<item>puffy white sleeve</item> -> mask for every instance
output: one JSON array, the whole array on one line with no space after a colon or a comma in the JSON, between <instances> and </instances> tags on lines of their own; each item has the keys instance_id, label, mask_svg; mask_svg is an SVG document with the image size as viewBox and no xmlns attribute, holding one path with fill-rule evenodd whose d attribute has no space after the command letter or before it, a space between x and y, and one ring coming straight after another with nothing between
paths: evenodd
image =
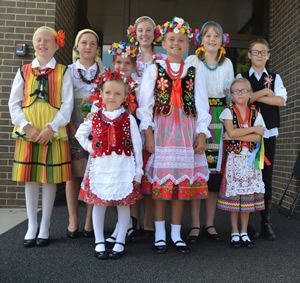
<instances>
[{"instance_id":1,"label":"puffy white sleeve","mask_svg":"<svg viewBox=\"0 0 300 283\"><path fill-rule=\"evenodd\" d=\"M89 119L85 119L85 121L79 126L75 135L75 137L78 141L79 143L82 147L84 149L90 153L93 153L92 145L92 141L89 138L90 133L91 135L92 129L92 121Z\"/></svg>"},{"instance_id":2,"label":"puffy white sleeve","mask_svg":"<svg viewBox=\"0 0 300 283\"><path fill-rule=\"evenodd\" d=\"M54 131L57 132L60 126L61 127L67 125L70 121L70 120L74 105L74 99L73 88L72 79L69 71L68 68L64 74L62 89L62 94L61 107L59 111L56 114L52 122L48 123Z\"/></svg>"},{"instance_id":3,"label":"puffy white sleeve","mask_svg":"<svg viewBox=\"0 0 300 283\"><path fill-rule=\"evenodd\" d=\"M283 98L284 100L284 105L286 105L287 97L287 93L286 89L283 84L283 82L279 74L276 74L275 80L274 91L275 96L279 96Z\"/></svg>"},{"instance_id":4,"label":"puffy white sleeve","mask_svg":"<svg viewBox=\"0 0 300 283\"><path fill-rule=\"evenodd\" d=\"M208 129L208 127L211 121L211 115L209 114L209 110L208 95L204 77L199 71L199 68L196 67L195 88L195 101L197 113L197 125L196 132L197 134L201 133L205 134L207 138L211 137L211 135Z\"/></svg>"},{"instance_id":5,"label":"puffy white sleeve","mask_svg":"<svg viewBox=\"0 0 300 283\"><path fill-rule=\"evenodd\" d=\"M255 120L254 125L255 126L261 125L262 126L266 129L266 126L263 118L261 114L261 113L258 112L258 114Z\"/></svg>"},{"instance_id":6,"label":"puffy white sleeve","mask_svg":"<svg viewBox=\"0 0 300 283\"><path fill-rule=\"evenodd\" d=\"M232 114L229 108L225 108L221 113L219 117L220 120L223 124L224 122L224 120L231 120L233 119Z\"/></svg>"},{"instance_id":7,"label":"puffy white sleeve","mask_svg":"<svg viewBox=\"0 0 300 283\"><path fill-rule=\"evenodd\" d=\"M224 94L225 94L227 98L227 102L231 102L230 88L232 83L234 79L234 72L233 65L230 59L226 58L224 63L226 67L225 70L227 75L224 84Z\"/></svg>"},{"instance_id":8,"label":"puffy white sleeve","mask_svg":"<svg viewBox=\"0 0 300 283\"><path fill-rule=\"evenodd\" d=\"M136 112L137 118L141 121L140 126L140 131L145 130L149 127L150 127L154 128L153 115L153 109L155 101L154 98L154 91L157 74L157 68L155 64L151 64L144 72L140 88L138 99L138 107Z\"/></svg>"},{"instance_id":9,"label":"puffy white sleeve","mask_svg":"<svg viewBox=\"0 0 300 283\"><path fill-rule=\"evenodd\" d=\"M143 174L142 166L143 168L142 149L142 143L141 136L139 131L138 126L135 119L131 114L130 116L130 128L133 146L134 155L135 159L136 171L134 179L135 182L141 183L141 179Z\"/></svg>"},{"instance_id":10,"label":"puffy white sleeve","mask_svg":"<svg viewBox=\"0 0 300 283\"><path fill-rule=\"evenodd\" d=\"M9 99L8 103L10 115L11 116L12 124L13 124L20 127L19 131L23 134L23 129L27 124L31 124L29 120L28 122L22 110L22 102L24 95L24 81L21 74L20 69L19 69L16 74L14 79L13 82Z\"/></svg>"}]
</instances>

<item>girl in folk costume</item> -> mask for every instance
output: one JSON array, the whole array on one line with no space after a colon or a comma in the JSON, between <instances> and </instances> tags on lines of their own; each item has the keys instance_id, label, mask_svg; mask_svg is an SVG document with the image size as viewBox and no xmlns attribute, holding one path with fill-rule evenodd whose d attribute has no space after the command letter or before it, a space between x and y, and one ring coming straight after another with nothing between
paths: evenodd
<instances>
[{"instance_id":1,"label":"girl in folk costume","mask_svg":"<svg viewBox=\"0 0 300 283\"><path fill-rule=\"evenodd\" d=\"M189 56L185 61L193 64L201 75L205 80L207 88L210 110L212 120L209 129L211 133L211 137L208 141L207 145L206 154L210 172L210 177L208 183L208 198L206 201L206 222L204 228L205 233L211 240L220 241L221 239L214 226L214 222L217 199L217 193L219 189L221 181L222 163L222 136L223 126L219 119L219 115L225 107L230 96L229 91L230 85L234 78L233 66L230 60L225 57L225 51L224 47L229 43L229 35L224 33L222 27L217 22L211 21L207 21L200 29L196 29L194 35L194 41L198 48L195 55ZM192 215L191 227L187 241L194 244L199 238L200 234L200 201L191 201L191 217Z\"/></svg>"},{"instance_id":2,"label":"girl in folk costume","mask_svg":"<svg viewBox=\"0 0 300 283\"><path fill-rule=\"evenodd\" d=\"M108 70L100 76L98 80L101 91L102 103L103 107L96 112L92 113L78 129L76 136L82 147L90 153L90 159L87 166L80 193L80 198L90 205L94 205L93 210L93 224L95 236L95 254L97 258L102 259L110 258L115 259L121 257L124 253L124 249L126 234L130 217L130 205L134 204L141 196L139 192L139 184L141 180L142 172L142 149L141 138L135 118L126 111L122 105L125 101L128 91L127 78L119 72L112 72ZM107 206L116 206L118 213L118 231L112 251L108 253L105 246L104 235L104 219Z\"/></svg>"},{"instance_id":3,"label":"girl in folk costume","mask_svg":"<svg viewBox=\"0 0 300 283\"><path fill-rule=\"evenodd\" d=\"M56 192L56 184L71 180L71 159L68 138L65 126L70 120L73 103L73 91L71 78L67 67L57 63L53 56L58 48L64 45L65 35L63 31L56 31L46 26L42 26L36 30L33 36L33 45L36 57L31 63L21 66L14 79L9 100L9 109L12 121L15 126L13 133L16 143L12 177L13 181L25 182L25 194L28 222L28 229L24 239L24 247L30 247L35 245L46 246L49 242L49 232L51 216ZM42 186L42 217L38 232L37 213L40 182Z\"/></svg>"},{"instance_id":4,"label":"girl in folk costume","mask_svg":"<svg viewBox=\"0 0 300 283\"><path fill-rule=\"evenodd\" d=\"M137 79L140 86L143 74L147 67L158 60L164 59L167 57L163 54L159 53L155 53L154 46L156 42L160 42L162 38L159 25L156 25L152 18L146 16L142 16L137 18L134 24L129 26L127 30L128 38L130 42L135 43L138 47L138 53L136 63L136 69ZM151 184L144 175L142 179L141 190L145 193L144 204L144 218L140 220L140 209L141 207L139 203L132 207L132 215L133 219L136 224L137 228L142 228L143 232L152 236L153 234L153 202L151 197L148 195L151 194ZM146 163L151 154L144 150L143 153L144 165ZM143 223L139 222L143 221Z\"/></svg>"},{"instance_id":5,"label":"girl in folk costume","mask_svg":"<svg viewBox=\"0 0 300 283\"><path fill-rule=\"evenodd\" d=\"M224 139L226 143L225 147L228 154L219 197L218 204L219 209L226 210L231 212L231 224L232 230L230 243L234 248L238 248L241 244L247 248L251 248L255 245L248 236L247 230L250 212L264 210L264 194L265 190L262 178L261 166L256 166L253 161L260 145L259 143L263 137L265 124L261 114L256 110L254 106L247 106L252 92L251 85L247 79L237 79L232 82L231 92L234 103L231 109L227 108L220 114L220 120L224 123L225 129ZM241 221L241 230L238 229L238 224L239 216ZM263 143L262 141L261 152L263 157ZM261 158L262 164L265 158Z\"/></svg>"},{"instance_id":6,"label":"girl in folk costume","mask_svg":"<svg viewBox=\"0 0 300 283\"><path fill-rule=\"evenodd\" d=\"M152 186L152 197L155 201L155 237L154 248L157 253L166 253L166 232L165 225L167 200L171 201L172 210L171 225L171 238L176 247L177 252L186 254L190 251L188 246L181 238L181 227L184 204L184 200L202 199L207 197L208 166L204 151L206 137L210 136L208 128L211 118L209 114L208 100L204 81L200 77L196 80L197 75L194 67L183 62L184 53L188 51L189 40L193 35L188 23L181 18L174 17L172 21L168 21L161 27L164 37L162 45L167 52L167 60L159 60L154 64L148 67L144 74L140 91L139 107L137 111L137 116L141 120L140 129L144 131L145 137L145 148L152 154L147 163L145 173Z\"/></svg>"},{"instance_id":7,"label":"girl in folk costume","mask_svg":"<svg viewBox=\"0 0 300 283\"><path fill-rule=\"evenodd\" d=\"M73 51L73 64L69 65L69 69L71 74L74 90L74 109L72 115L71 122L68 127L71 147L72 167L72 179L66 183L66 195L69 217L69 224L67 228L67 236L72 239L80 237L78 215L78 196L80 188L80 184L83 177L87 162L88 154L78 143L74 136L78 127L82 123L86 113L83 113L82 108L83 106L88 104L89 97L93 92L96 86L95 82L100 72L102 72L102 65L100 57L99 38L97 34L93 30L87 29L83 29L76 35ZM85 224L83 230L83 237L93 237L92 216L92 206L87 205L86 210Z\"/></svg>"}]
</instances>

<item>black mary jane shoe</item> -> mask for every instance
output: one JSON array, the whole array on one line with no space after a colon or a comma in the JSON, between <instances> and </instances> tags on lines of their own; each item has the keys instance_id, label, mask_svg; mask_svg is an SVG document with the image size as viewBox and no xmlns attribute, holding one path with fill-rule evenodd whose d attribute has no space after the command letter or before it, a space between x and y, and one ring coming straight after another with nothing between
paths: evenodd
<instances>
[{"instance_id":1,"label":"black mary jane shoe","mask_svg":"<svg viewBox=\"0 0 300 283\"><path fill-rule=\"evenodd\" d=\"M194 227L190 228L190 229L188 233L188 237L187 235L186 242L189 244L194 244L200 239L201 229L200 227ZM199 231L198 235L190 235L190 234L192 230L197 230Z\"/></svg>"},{"instance_id":2,"label":"black mary jane shoe","mask_svg":"<svg viewBox=\"0 0 300 283\"><path fill-rule=\"evenodd\" d=\"M255 245L253 241L251 241L247 233L243 233L242 235L241 233L241 237L240 235L242 245L247 248L252 249L254 246Z\"/></svg>"},{"instance_id":3,"label":"black mary jane shoe","mask_svg":"<svg viewBox=\"0 0 300 283\"><path fill-rule=\"evenodd\" d=\"M174 244L177 252L181 254L188 254L190 253L190 249L188 245L183 241L181 240L179 240L174 243ZM181 243L186 245L177 245Z\"/></svg>"},{"instance_id":4,"label":"black mary jane shoe","mask_svg":"<svg viewBox=\"0 0 300 283\"><path fill-rule=\"evenodd\" d=\"M36 241L36 245L39 247L45 247L49 245L49 238L37 238Z\"/></svg>"},{"instance_id":5,"label":"black mary jane shoe","mask_svg":"<svg viewBox=\"0 0 300 283\"><path fill-rule=\"evenodd\" d=\"M35 238L33 239L24 239L23 242L23 246L27 248L32 247L36 245L36 240Z\"/></svg>"},{"instance_id":6,"label":"black mary jane shoe","mask_svg":"<svg viewBox=\"0 0 300 283\"><path fill-rule=\"evenodd\" d=\"M94 230L88 231L84 229L82 233L83 237L88 238L93 238L94 236Z\"/></svg>"},{"instance_id":7,"label":"black mary jane shoe","mask_svg":"<svg viewBox=\"0 0 300 283\"><path fill-rule=\"evenodd\" d=\"M231 237L230 244L231 246L236 249L241 247L241 242L240 235L237 233L233 233L232 235L231 233ZM238 240L233 239L236 237L238 237Z\"/></svg>"},{"instance_id":8,"label":"black mary jane shoe","mask_svg":"<svg viewBox=\"0 0 300 283\"><path fill-rule=\"evenodd\" d=\"M95 256L97 259L104 260L109 258L109 254L106 250L104 251L95 251ZM99 242L94 245L97 246L98 244L102 244L105 245L105 242Z\"/></svg>"},{"instance_id":9,"label":"black mary jane shoe","mask_svg":"<svg viewBox=\"0 0 300 283\"><path fill-rule=\"evenodd\" d=\"M67 229L66 234L68 238L73 239L75 239L81 236L81 232L80 234L78 227L75 231L69 231L67 227Z\"/></svg>"},{"instance_id":10,"label":"black mary jane shoe","mask_svg":"<svg viewBox=\"0 0 300 283\"><path fill-rule=\"evenodd\" d=\"M108 249L112 249L116 241L116 238L112 236L110 236L105 240L105 244ZM110 241L107 240L110 239Z\"/></svg>"},{"instance_id":11,"label":"black mary jane shoe","mask_svg":"<svg viewBox=\"0 0 300 283\"><path fill-rule=\"evenodd\" d=\"M162 254L166 253L167 249L166 242L165 240L157 240L159 241L155 241L153 245L153 248L157 254ZM155 245L159 243L164 243L164 245Z\"/></svg>"},{"instance_id":12,"label":"black mary jane shoe","mask_svg":"<svg viewBox=\"0 0 300 283\"><path fill-rule=\"evenodd\" d=\"M126 238L126 242L135 242L137 235L137 219L135 217L131 216L132 222L132 227L127 230Z\"/></svg>"},{"instance_id":13,"label":"black mary jane shoe","mask_svg":"<svg viewBox=\"0 0 300 283\"><path fill-rule=\"evenodd\" d=\"M109 255L109 259L118 259L122 257L125 253L125 244L120 242L115 242L115 244L118 244L123 246L124 248L124 250L120 252L119 252L112 250L110 251L108 257Z\"/></svg>"},{"instance_id":14,"label":"black mary jane shoe","mask_svg":"<svg viewBox=\"0 0 300 283\"><path fill-rule=\"evenodd\" d=\"M215 228L214 227L213 225L209 226L208 226L204 228L204 232L206 236L210 239L215 241L218 242L222 241L222 239L218 233L212 234L207 231L211 228Z\"/></svg>"}]
</instances>

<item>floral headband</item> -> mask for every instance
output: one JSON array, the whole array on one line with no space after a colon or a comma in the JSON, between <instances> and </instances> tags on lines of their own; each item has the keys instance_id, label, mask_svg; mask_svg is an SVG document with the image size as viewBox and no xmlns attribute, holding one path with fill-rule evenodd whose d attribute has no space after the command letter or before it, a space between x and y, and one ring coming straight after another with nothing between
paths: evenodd
<instances>
[{"instance_id":1,"label":"floral headband","mask_svg":"<svg viewBox=\"0 0 300 283\"><path fill-rule=\"evenodd\" d=\"M154 30L154 39L153 43L157 43L161 41L162 40L162 36L160 26L155 24L155 23L152 18L151 18L147 16L142 16L135 20L135 22L134 25L130 25L127 30L127 35L129 42L134 43L137 45L138 45L137 37L136 33L136 29L139 23L140 23L147 20L151 22L153 26Z\"/></svg>"},{"instance_id":2,"label":"floral headband","mask_svg":"<svg viewBox=\"0 0 300 283\"><path fill-rule=\"evenodd\" d=\"M121 81L125 83L128 87L129 91L129 93L132 93L136 91L138 85L137 85L136 81L131 78L131 76L127 77L122 72L118 71L114 71L110 70L112 69L106 68L103 73L99 74L99 75L95 82L97 85L101 90L104 84L105 83L109 81Z\"/></svg>"},{"instance_id":3,"label":"floral headband","mask_svg":"<svg viewBox=\"0 0 300 283\"><path fill-rule=\"evenodd\" d=\"M217 27L220 32L221 32L222 44L223 47L227 47L230 41L230 37L228 33L224 33L223 30L222 26L218 23L214 21L207 21L202 25L201 29L196 28L194 34L194 36L193 41L196 46L198 46L202 44L203 34L204 29L209 25L211 25Z\"/></svg>"},{"instance_id":4,"label":"floral headband","mask_svg":"<svg viewBox=\"0 0 300 283\"><path fill-rule=\"evenodd\" d=\"M65 32L61 29L57 31L56 32L53 28L46 26L40 26L35 32L32 40L34 41L35 38L38 32L40 32L42 30L46 30L51 33L55 37L56 43L59 47L64 47L65 43Z\"/></svg>"},{"instance_id":5,"label":"floral headband","mask_svg":"<svg viewBox=\"0 0 300 283\"><path fill-rule=\"evenodd\" d=\"M136 57L137 53L137 48L136 44L132 44L125 42L114 42L110 47L108 50L108 53L112 55L120 55L124 58L131 57Z\"/></svg>"},{"instance_id":6,"label":"floral headband","mask_svg":"<svg viewBox=\"0 0 300 283\"><path fill-rule=\"evenodd\" d=\"M190 39L193 38L192 28L190 26L188 22L183 19L179 17L175 17L171 20L173 21L168 21L164 23L161 27L161 31L162 35L163 35L169 32L179 33L186 34Z\"/></svg>"}]
</instances>

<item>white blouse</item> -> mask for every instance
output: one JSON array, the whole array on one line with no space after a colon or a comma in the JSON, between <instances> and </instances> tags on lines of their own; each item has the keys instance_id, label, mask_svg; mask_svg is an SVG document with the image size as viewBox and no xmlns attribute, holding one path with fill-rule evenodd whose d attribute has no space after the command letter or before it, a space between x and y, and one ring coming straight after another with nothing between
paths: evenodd
<instances>
[{"instance_id":1,"label":"white blouse","mask_svg":"<svg viewBox=\"0 0 300 283\"><path fill-rule=\"evenodd\" d=\"M23 133L23 129L27 124L31 124L26 119L21 107L24 95L24 80L21 74L20 69L18 69L12 85L9 101L8 103L10 115L11 115L12 123L20 127L20 132ZM51 123L49 123L53 131L57 132L60 127L64 126L69 123L71 115L73 108L73 87L71 78L68 68L64 75L63 80L62 91L61 106ZM57 61L53 58L42 68L50 68L54 69ZM32 62L32 68L41 67L39 62L36 57Z\"/></svg>"},{"instance_id":2,"label":"white blouse","mask_svg":"<svg viewBox=\"0 0 300 283\"><path fill-rule=\"evenodd\" d=\"M230 59L225 58L224 62L220 65L214 70L209 70L204 64L198 57L197 55L190 55L185 62L194 65L198 71L200 76L204 76L208 94L208 98L222 98L227 97L227 101L231 100L230 99L230 88L231 84L234 79L234 72L232 63Z\"/></svg>"},{"instance_id":3,"label":"white blouse","mask_svg":"<svg viewBox=\"0 0 300 283\"><path fill-rule=\"evenodd\" d=\"M133 149L135 164L135 173L134 180L140 184L143 173L142 166L143 168L142 153L142 145L140 133L135 119L132 115L129 115L130 119L130 127L131 137L133 145ZM92 145L92 141L88 138L92 130L92 121L89 119L85 119L84 123L80 125L75 135L76 139L77 139L82 147L90 153L93 153ZM113 163L116 164L115 170L121 170L120 165L125 162L123 161L129 157L124 154L120 155L115 154L113 151L112 154L108 156L104 155L98 158L101 162L103 164L102 168L105 168L109 166ZM121 115L125 110L123 107L113 111L103 111L103 115L104 115L110 119L114 119ZM116 160L118 163L117 165Z\"/></svg>"},{"instance_id":4,"label":"white blouse","mask_svg":"<svg viewBox=\"0 0 300 283\"><path fill-rule=\"evenodd\" d=\"M153 115L153 109L155 101L154 98L154 90L157 77L157 68L155 64L151 64L145 71L143 75L138 102L137 116L141 121L140 130L146 130L149 126L154 128ZM210 123L211 119L209 112L209 108L206 85L203 77L196 68L195 89L195 101L197 113L197 123L196 134L204 133L208 139L211 136L208 127ZM191 65L190 63L186 63L181 77L182 78L187 75L187 70ZM171 63L171 67L175 72L179 70L180 64L178 63ZM157 62L164 68L166 69L166 65L164 60L158 60Z\"/></svg>"}]
</instances>

